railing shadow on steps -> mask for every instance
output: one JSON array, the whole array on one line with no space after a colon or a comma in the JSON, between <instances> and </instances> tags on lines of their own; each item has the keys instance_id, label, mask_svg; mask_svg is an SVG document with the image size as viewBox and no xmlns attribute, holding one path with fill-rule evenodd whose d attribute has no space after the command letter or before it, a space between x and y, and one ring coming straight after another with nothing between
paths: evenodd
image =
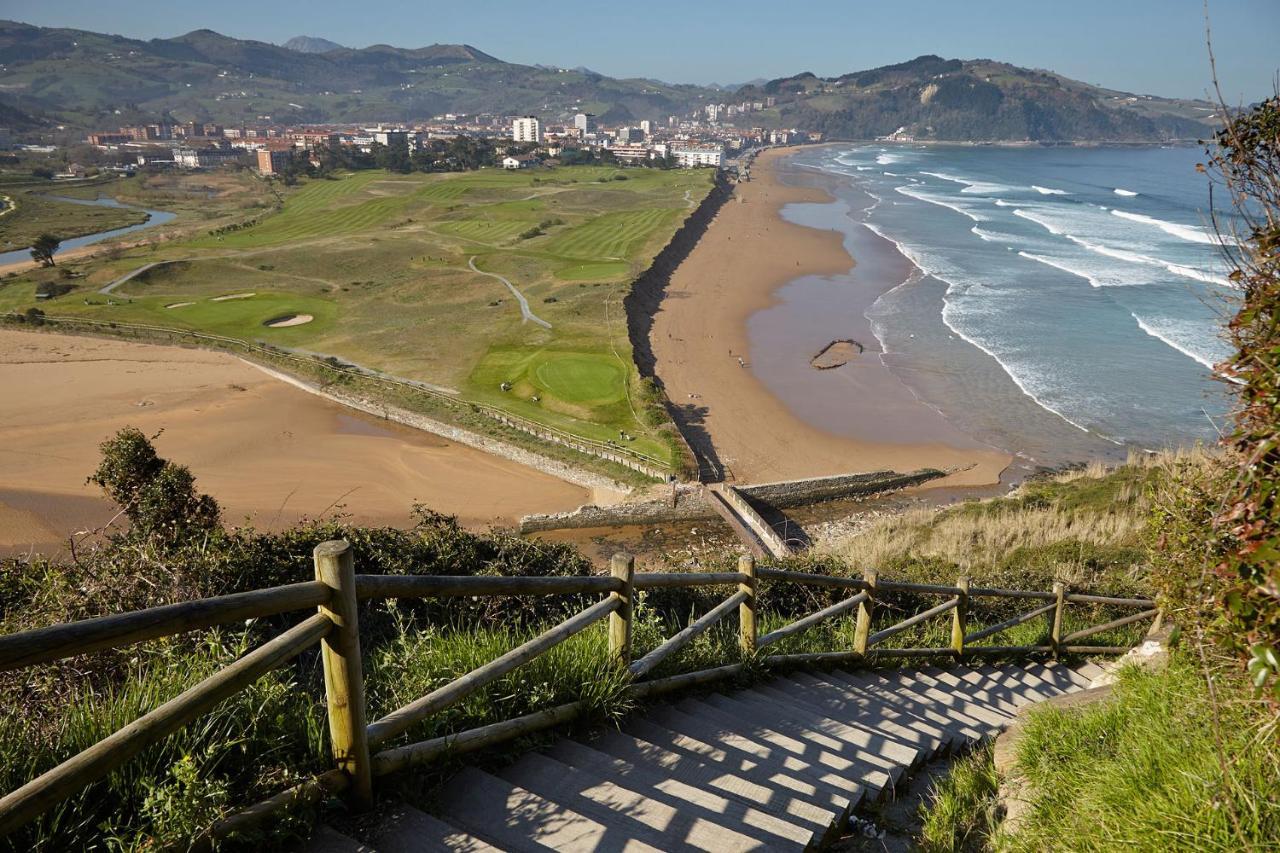
<instances>
[{"instance_id":1,"label":"railing shadow on steps","mask_svg":"<svg viewBox=\"0 0 1280 853\"><path fill-rule=\"evenodd\" d=\"M742 556L736 572L634 574L634 560L622 554L613 558L610 575L534 577L390 575L356 575L351 545L331 540L314 548L315 580L106 616L0 636L0 672L229 623L308 610L317 612L152 711L0 799L0 839L113 770L315 644L321 648L333 769L214 824L200 841L204 844L259 825L283 807L343 792L355 809L371 805L373 778L426 763L445 755L472 751L570 721L588 709L583 700L428 740L381 749L388 741L601 620L608 620L608 653L631 673L630 696L644 698L729 677L747 670L742 662L656 679L646 678L659 664L736 610L742 652L765 666L836 664L908 657L965 659L980 656L1123 654L1128 647L1080 645L1083 639L1161 615L1151 600L1071 593L1059 582L1050 592L974 587L962 576L954 586L888 581L869 571L859 579L757 567L754 557ZM585 594L604 594L603 599L501 656L377 720L367 722L357 609L360 600ZM637 660L630 653L634 594L645 589L736 586L722 602ZM763 580L845 591L850 596L761 636L757 634L758 583ZM766 649L827 619L857 611L852 649L802 654L766 654ZM930 619L951 613L951 641L945 648L875 648L884 641ZM880 630L871 631L877 601L887 593L940 596L944 601ZM967 624L971 600L982 597L1040 602L1034 609L971 633ZM1137 613L1063 635L1064 616L1069 603L1141 608ZM1042 615L1051 623L1048 645L1013 646L971 645Z\"/></svg>"}]
</instances>

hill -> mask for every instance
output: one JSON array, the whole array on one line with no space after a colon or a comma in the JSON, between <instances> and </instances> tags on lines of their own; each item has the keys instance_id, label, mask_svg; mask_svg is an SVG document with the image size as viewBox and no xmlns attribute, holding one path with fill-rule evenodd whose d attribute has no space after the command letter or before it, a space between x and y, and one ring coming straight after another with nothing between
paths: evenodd
<instances>
[{"instance_id":1,"label":"hill","mask_svg":"<svg viewBox=\"0 0 1280 853\"><path fill-rule=\"evenodd\" d=\"M824 78L808 73L728 89L609 77L591 70L511 64L467 44L437 44L410 50L383 44L354 49L311 37L298 37L281 46L199 30L169 39L138 40L112 35L0 21L0 66L4 79L3 95L18 127L59 123L80 129L166 117L233 124L268 121L291 124L420 120L444 112L511 114L533 112L555 122L585 110L612 124L688 114L711 102L777 101L771 109L747 113L740 126L790 127L819 131L838 139L871 139L900 130L918 139L957 141L1162 141L1207 137L1212 106L1206 102L1158 98L1096 87L1049 72L988 60L959 60L926 55L904 63Z\"/></svg>"},{"instance_id":2,"label":"hill","mask_svg":"<svg viewBox=\"0 0 1280 853\"><path fill-rule=\"evenodd\" d=\"M77 30L36 27L16 22L0 22L0 65L4 71L5 92L22 111L46 113L74 127L117 126L124 119L170 115L179 121L200 120L232 124L269 119L289 123L397 121L422 118L446 111L505 114L534 110L549 117L566 116L582 110L623 120L688 112L709 97L712 90L643 80L618 80L591 72L529 66L505 62L468 45L438 44L411 50L384 45L311 52L199 30L170 39L141 40Z\"/></svg>"},{"instance_id":3,"label":"hill","mask_svg":"<svg viewBox=\"0 0 1280 853\"><path fill-rule=\"evenodd\" d=\"M824 79L808 73L743 87L734 93L734 101L776 98L777 106L763 115L778 126L819 130L834 138L869 139L900 131L917 139L948 141L1160 141L1203 138L1211 132L1212 105L1203 101L1168 99L1096 87L1049 71L1029 69L987 59L961 60L928 55L901 63Z\"/></svg>"},{"instance_id":4,"label":"hill","mask_svg":"<svg viewBox=\"0 0 1280 853\"><path fill-rule=\"evenodd\" d=\"M331 51L343 49L342 45L323 38L304 36L297 36L286 41L283 46L288 49L304 53L326 53Z\"/></svg>"}]
</instances>

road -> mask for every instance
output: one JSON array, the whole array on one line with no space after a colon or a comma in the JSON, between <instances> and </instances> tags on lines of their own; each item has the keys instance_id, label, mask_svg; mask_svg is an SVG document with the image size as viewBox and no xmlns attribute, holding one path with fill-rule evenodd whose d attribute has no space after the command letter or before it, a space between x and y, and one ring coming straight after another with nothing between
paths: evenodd
<instances>
[{"instance_id":1,"label":"road","mask_svg":"<svg viewBox=\"0 0 1280 853\"><path fill-rule=\"evenodd\" d=\"M548 329L552 328L551 324L534 314L531 310L528 302L524 295L506 278L500 275L480 270L475 266L475 256L471 256L468 262L470 269L479 274L500 280L510 290L519 303L523 320L531 321Z\"/></svg>"}]
</instances>

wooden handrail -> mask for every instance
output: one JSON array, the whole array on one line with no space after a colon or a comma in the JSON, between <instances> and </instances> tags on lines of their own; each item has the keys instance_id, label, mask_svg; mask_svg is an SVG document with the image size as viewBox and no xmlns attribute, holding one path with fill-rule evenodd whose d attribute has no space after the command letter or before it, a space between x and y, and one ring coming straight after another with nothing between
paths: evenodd
<instances>
[{"instance_id":1,"label":"wooden handrail","mask_svg":"<svg viewBox=\"0 0 1280 853\"><path fill-rule=\"evenodd\" d=\"M867 641L868 647L873 646L884 640L933 617L947 612L958 606L958 599L952 599L870 635Z\"/></svg>"},{"instance_id":2,"label":"wooden handrail","mask_svg":"<svg viewBox=\"0 0 1280 853\"><path fill-rule=\"evenodd\" d=\"M757 648L764 648L786 637L799 633L828 618L839 615L853 609L868 599L868 593L862 592L800 619L794 621L759 638Z\"/></svg>"},{"instance_id":3,"label":"wooden handrail","mask_svg":"<svg viewBox=\"0 0 1280 853\"><path fill-rule=\"evenodd\" d=\"M722 602L714 608L638 660L631 664L629 669L633 677L641 678L665 659L679 650L746 601L750 595L746 592L739 591Z\"/></svg>"},{"instance_id":4,"label":"wooden handrail","mask_svg":"<svg viewBox=\"0 0 1280 853\"><path fill-rule=\"evenodd\" d=\"M368 740L371 746L377 746L437 712L463 699L479 688L497 679L616 611L621 604L615 599L606 599L590 607L485 665L462 676L368 725Z\"/></svg>"},{"instance_id":5,"label":"wooden handrail","mask_svg":"<svg viewBox=\"0 0 1280 853\"><path fill-rule=\"evenodd\" d=\"M618 591L622 586L617 579L607 576L488 576L378 575L358 574L355 579L357 597L361 599L426 598L521 595L603 594Z\"/></svg>"},{"instance_id":6,"label":"wooden handrail","mask_svg":"<svg viewBox=\"0 0 1280 853\"><path fill-rule=\"evenodd\" d=\"M322 614L316 614L251 652L135 721L0 799L0 837L6 835L87 785L103 777L148 746L162 739L316 643L332 629L332 622Z\"/></svg>"},{"instance_id":7,"label":"wooden handrail","mask_svg":"<svg viewBox=\"0 0 1280 853\"><path fill-rule=\"evenodd\" d=\"M311 581L150 608L49 626L0 636L0 671L15 669L97 651L228 623L314 608L328 600L331 591L321 583Z\"/></svg>"},{"instance_id":8,"label":"wooden handrail","mask_svg":"<svg viewBox=\"0 0 1280 853\"><path fill-rule=\"evenodd\" d=\"M618 555L611 576L491 576L355 575L348 543L335 541L316 547L317 580L176 604L0 636L0 672L230 622L318 607L317 613L119 731L0 799L0 836L7 834L120 764L316 643L323 645L332 744L338 768L211 828L201 843L262 820L273 808L328 792L348 791L358 806L369 801L369 779L430 760L446 753L470 751L566 721L589 709L585 700L374 754L369 751L608 616L610 620L609 650L633 679L626 692L637 699L745 673L748 664L735 663L658 679L641 680L660 663L737 609L741 650L747 656L827 619L858 609L854 649L760 657L765 666L838 663L884 658L1096 653L1119 654L1124 648L1078 645L1077 641L1159 615L1152 600L1067 592L1060 582L1052 592L973 587L962 577L955 586L883 580L870 570L861 579L758 567L750 557L742 558L736 572L635 574L633 559ZM366 726L363 676L361 672L356 602L363 600L600 594L609 596L497 658ZM629 661L635 590L698 588L736 584L734 593L637 661ZM756 638L757 584L760 579L830 589L857 590L856 594ZM950 599L871 634L876 599L897 592L943 595ZM971 598L1037 599L1048 604L969 634L965 628ZM949 647L872 649L878 643L947 611L954 611ZM1067 603L1146 608L1141 612L1061 636ZM1052 611L1049 646L968 646Z\"/></svg>"},{"instance_id":9,"label":"wooden handrail","mask_svg":"<svg viewBox=\"0 0 1280 853\"><path fill-rule=\"evenodd\" d=\"M1024 613L1005 621L965 636L964 641L966 645L1020 625L1036 617L1050 612L1056 609L1057 603L1053 602L1043 606Z\"/></svg>"}]
</instances>

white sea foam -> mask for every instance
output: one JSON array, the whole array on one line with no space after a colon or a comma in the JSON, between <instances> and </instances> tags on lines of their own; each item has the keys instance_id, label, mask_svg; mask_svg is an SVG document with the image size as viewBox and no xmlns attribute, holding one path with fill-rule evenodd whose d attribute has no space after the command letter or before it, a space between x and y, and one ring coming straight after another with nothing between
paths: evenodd
<instances>
[{"instance_id":1,"label":"white sea foam","mask_svg":"<svg viewBox=\"0 0 1280 853\"><path fill-rule=\"evenodd\" d=\"M881 173L887 176L898 177L901 175L886 170Z\"/></svg>"},{"instance_id":2,"label":"white sea foam","mask_svg":"<svg viewBox=\"0 0 1280 853\"><path fill-rule=\"evenodd\" d=\"M873 167L864 165L856 165L854 168L858 171L869 171L873 170Z\"/></svg>"},{"instance_id":3,"label":"white sea foam","mask_svg":"<svg viewBox=\"0 0 1280 853\"><path fill-rule=\"evenodd\" d=\"M1083 432L1090 433L1088 428L1075 421L1043 399L1044 390L1035 386L1042 384L1034 379L1023 377L1000 358L996 351L962 329L952 314L960 309L944 296L942 319L947 328L961 339L991 357L1021 392L1041 408ZM947 286L947 295L968 293L981 284L977 282L967 286L956 282L956 271L944 268L941 263L934 263L921 252L887 234L876 223L864 222L864 226L881 237L894 243L900 253L910 261L921 273L942 281ZM1104 436L1098 436L1114 444L1120 443Z\"/></svg>"},{"instance_id":4,"label":"white sea foam","mask_svg":"<svg viewBox=\"0 0 1280 853\"><path fill-rule=\"evenodd\" d=\"M984 241L987 242L996 242L1002 239L1001 235L999 235L986 231L975 225L969 230L974 234Z\"/></svg>"},{"instance_id":5,"label":"white sea foam","mask_svg":"<svg viewBox=\"0 0 1280 853\"><path fill-rule=\"evenodd\" d=\"M1127 220L1137 222L1157 228L1166 233L1187 241L1207 244L1236 243L1231 237L1220 237L1209 232L1205 227L1191 226L1179 223L1170 222L1141 214L1119 210L1111 210L1112 214Z\"/></svg>"},{"instance_id":6,"label":"white sea foam","mask_svg":"<svg viewBox=\"0 0 1280 853\"><path fill-rule=\"evenodd\" d=\"M899 154L891 152L882 152L875 157L875 162L881 165L887 165L899 162L901 162L902 158Z\"/></svg>"},{"instance_id":7,"label":"white sea foam","mask_svg":"<svg viewBox=\"0 0 1280 853\"><path fill-rule=\"evenodd\" d=\"M976 222L988 221L989 217L976 213L969 209L953 202L925 192L913 185L895 187L895 191L903 195L928 203L947 208L963 215Z\"/></svg>"},{"instance_id":8,"label":"white sea foam","mask_svg":"<svg viewBox=\"0 0 1280 853\"><path fill-rule=\"evenodd\" d=\"M1094 275L1074 268L1062 261L1025 251L1017 251L1019 256L1032 260L1070 274L1083 278L1094 288L1109 286Z\"/></svg>"},{"instance_id":9,"label":"white sea foam","mask_svg":"<svg viewBox=\"0 0 1280 853\"><path fill-rule=\"evenodd\" d=\"M1116 188L1112 191L1117 195L1127 197L1134 197L1140 194L1137 192L1125 189L1120 188Z\"/></svg>"},{"instance_id":10,"label":"white sea foam","mask_svg":"<svg viewBox=\"0 0 1280 853\"><path fill-rule=\"evenodd\" d=\"M1007 185L988 182L940 172L921 170L920 174L932 176L950 182L957 183L963 186L962 193L971 194L991 194L1016 189Z\"/></svg>"},{"instance_id":11,"label":"white sea foam","mask_svg":"<svg viewBox=\"0 0 1280 853\"><path fill-rule=\"evenodd\" d=\"M1043 195L1070 195L1070 193L1064 190L1039 186L1033 184L1030 188Z\"/></svg>"},{"instance_id":12,"label":"white sea foam","mask_svg":"<svg viewBox=\"0 0 1280 853\"><path fill-rule=\"evenodd\" d=\"M994 200L994 205L1001 207L1012 207L1016 206L1015 203L1006 201L1006 200L998 198Z\"/></svg>"},{"instance_id":13,"label":"white sea foam","mask_svg":"<svg viewBox=\"0 0 1280 853\"><path fill-rule=\"evenodd\" d=\"M1062 236L1068 233L1058 225L1042 217L1021 208L1017 208L1012 211L1013 215L1033 222L1041 226L1052 234Z\"/></svg>"},{"instance_id":14,"label":"white sea foam","mask_svg":"<svg viewBox=\"0 0 1280 853\"><path fill-rule=\"evenodd\" d=\"M1203 340L1203 329L1197 326L1191 327L1186 323L1166 318L1145 320L1131 311L1132 317L1142 331L1212 371L1216 363L1213 357L1192 348L1187 342L1188 338L1196 340Z\"/></svg>"}]
</instances>

